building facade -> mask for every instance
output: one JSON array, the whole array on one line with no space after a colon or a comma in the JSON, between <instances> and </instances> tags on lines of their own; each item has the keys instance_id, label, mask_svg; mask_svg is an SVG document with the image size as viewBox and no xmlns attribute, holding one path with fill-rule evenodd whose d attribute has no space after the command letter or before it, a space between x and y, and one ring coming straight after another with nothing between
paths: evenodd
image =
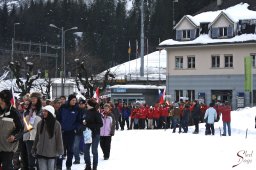
<instances>
[{"instance_id":1,"label":"building facade","mask_svg":"<svg viewBox=\"0 0 256 170\"><path fill-rule=\"evenodd\" d=\"M244 91L244 59L247 55L252 57L252 76L256 73L255 61L256 49L256 12L248 9L249 4L239 4L224 10L202 13L195 16L184 16L174 28L176 31L176 40L167 40L161 43L158 48L167 49L167 71L166 88L167 94L171 96L171 100L176 101L182 97L186 97L190 100L199 99L207 104L213 101L228 101L232 104L233 108L237 108L247 106L252 102L250 93ZM253 89L256 89L256 77L253 76Z\"/></svg>"}]
</instances>

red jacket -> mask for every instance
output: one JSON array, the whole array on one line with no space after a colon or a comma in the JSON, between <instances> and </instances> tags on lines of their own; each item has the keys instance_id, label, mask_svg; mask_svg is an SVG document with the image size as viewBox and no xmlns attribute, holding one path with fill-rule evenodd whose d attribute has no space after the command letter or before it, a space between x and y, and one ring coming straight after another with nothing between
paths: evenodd
<instances>
[{"instance_id":1,"label":"red jacket","mask_svg":"<svg viewBox=\"0 0 256 170\"><path fill-rule=\"evenodd\" d=\"M148 110L147 118L149 119L153 119L153 115L154 111L153 108Z\"/></svg>"},{"instance_id":2,"label":"red jacket","mask_svg":"<svg viewBox=\"0 0 256 170\"><path fill-rule=\"evenodd\" d=\"M138 108L134 108L131 113L131 117L130 115L131 119L138 118L138 111L139 113Z\"/></svg>"},{"instance_id":3,"label":"red jacket","mask_svg":"<svg viewBox=\"0 0 256 170\"><path fill-rule=\"evenodd\" d=\"M153 119L154 118L158 119L160 116L160 112L161 114L160 109L159 107L154 107L153 115Z\"/></svg>"},{"instance_id":4,"label":"red jacket","mask_svg":"<svg viewBox=\"0 0 256 170\"><path fill-rule=\"evenodd\" d=\"M165 117L168 117L169 113L168 112L169 108L168 107L164 107L163 109L162 107L161 116Z\"/></svg>"},{"instance_id":5,"label":"red jacket","mask_svg":"<svg viewBox=\"0 0 256 170\"><path fill-rule=\"evenodd\" d=\"M142 106L139 110L139 118L142 119L146 119L147 113L147 109L143 107Z\"/></svg>"},{"instance_id":6,"label":"red jacket","mask_svg":"<svg viewBox=\"0 0 256 170\"><path fill-rule=\"evenodd\" d=\"M230 122L231 120L231 107L229 106L225 106L221 107L220 111L222 114L222 121L225 122Z\"/></svg>"}]
</instances>

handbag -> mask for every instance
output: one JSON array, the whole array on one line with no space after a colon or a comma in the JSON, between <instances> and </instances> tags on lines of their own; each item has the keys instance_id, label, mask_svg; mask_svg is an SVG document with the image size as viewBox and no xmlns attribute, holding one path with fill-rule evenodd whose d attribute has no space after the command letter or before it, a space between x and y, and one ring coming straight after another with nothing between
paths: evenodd
<instances>
[{"instance_id":1,"label":"handbag","mask_svg":"<svg viewBox=\"0 0 256 170\"><path fill-rule=\"evenodd\" d=\"M83 132L84 142L85 144L89 144L92 143L92 131L88 128L86 128Z\"/></svg>"}]
</instances>

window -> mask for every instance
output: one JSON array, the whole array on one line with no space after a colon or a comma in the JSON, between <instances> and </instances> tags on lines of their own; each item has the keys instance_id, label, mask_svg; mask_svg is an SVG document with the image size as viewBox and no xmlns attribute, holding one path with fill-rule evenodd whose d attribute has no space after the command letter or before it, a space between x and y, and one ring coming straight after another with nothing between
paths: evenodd
<instances>
[{"instance_id":1,"label":"window","mask_svg":"<svg viewBox=\"0 0 256 170\"><path fill-rule=\"evenodd\" d=\"M180 101L180 97L183 97L183 91L181 90L175 90L175 95L176 99L175 97L176 101Z\"/></svg>"},{"instance_id":2,"label":"window","mask_svg":"<svg viewBox=\"0 0 256 170\"><path fill-rule=\"evenodd\" d=\"M195 90L187 90L187 96L191 102L192 101L195 100Z\"/></svg>"},{"instance_id":3,"label":"window","mask_svg":"<svg viewBox=\"0 0 256 170\"><path fill-rule=\"evenodd\" d=\"M187 68L195 68L195 57L193 56L188 56L187 61L188 59L188 64Z\"/></svg>"},{"instance_id":4,"label":"window","mask_svg":"<svg viewBox=\"0 0 256 170\"><path fill-rule=\"evenodd\" d=\"M225 68L232 68L233 66L233 56L231 55L226 55L224 56L225 62L224 64Z\"/></svg>"},{"instance_id":5,"label":"window","mask_svg":"<svg viewBox=\"0 0 256 170\"><path fill-rule=\"evenodd\" d=\"M220 57L221 56L215 55L213 56L212 57L212 68L219 68L220 66Z\"/></svg>"},{"instance_id":6,"label":"window","mask_svg":"<svg viewBox=\"0 0 256 170\"><path fill-rule=\"evenodd\" d=\"M183 67L183 57L181 56L177 56L179 57L175 57L175 68L178 69L182 69Z\"/></svg>"},{"instance_id":7,"label":"window","mask_svg":"<svg viewBox=\"0 0 256 170\"><path fill-rule=\"evenodd\" d=\"M219 37L227 37L227 27L220 27L219 30Z\"/></svg>"},{"instance_id":8,"label":"window","mask_svg":"<svg viewBox=\"0 0 256 170\"><path fill-rule=\"evenodd\" d=\"M256 53L251 54L249 55L252 56L252 66L255 67L256 65L255 61L256 63L255 57L256 59Z\"/></svg>"},{"instance_id":9,"label":"window","mask_svg":"<svg viewBox=\"0 0 256 170\"><path fill-rule=\"evenodd\" d=\"M190 30L183 30L183 39L190 39Z\"/></svg>"}]
</instances>

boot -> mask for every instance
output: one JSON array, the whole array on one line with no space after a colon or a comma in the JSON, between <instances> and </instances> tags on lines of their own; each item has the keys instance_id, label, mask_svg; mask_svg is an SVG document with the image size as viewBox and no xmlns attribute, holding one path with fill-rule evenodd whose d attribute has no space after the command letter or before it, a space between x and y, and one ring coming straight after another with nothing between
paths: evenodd
<instances>
[{"instance_id":1,"label":"boot","mask_svg":"<svg viewBox=\"0 0 256 170\"><path fill-rule=\"evenodd\" d=\"M93 170L97 170L97 166L93 166Z\"/></svg>"},{"instance_id":2,"label":"boot","mask_svg":"<svg viewBox=\"0 0 256 170\"><path fill-rule=\"evenodd\" d=\"M86 165L86 166L85 170L91 170L91 166L90 165Z\"/></svg>"}]
</instances>

